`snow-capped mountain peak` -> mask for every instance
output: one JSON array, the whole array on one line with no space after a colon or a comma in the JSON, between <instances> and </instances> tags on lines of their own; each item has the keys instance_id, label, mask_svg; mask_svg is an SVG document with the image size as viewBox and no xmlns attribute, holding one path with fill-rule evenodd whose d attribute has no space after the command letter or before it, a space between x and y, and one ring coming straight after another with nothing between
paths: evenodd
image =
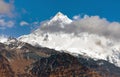
<instances>
[{"instance_id":1,"label":"snow-capped mountain peak","mask_svg":"<svg viewBox=\"0 0 120 77\"><path fill-rule=\"evenodd\" d=\"M115 64L115 65L120 67L120 43L119 43L114 40L110 39L106 37L95 34L93 34L86 32L80 32L78 33L74 30L76 30L76 27L74 25L70 25L70 24L72 21L65 15L60 12L59 12L49 21L44 23L48 25L41 25L40 28L39 28L32 33L28 35L24 35L18 38L20 41L28 43L34 46L37 46L46 47L60 51L64 51L73 55L82 55L93 58L93 59L98 60L105 60L110 62L111 63ZM72 30L72 33L69 31ZM66 25L67 24L69 25ZM70 27L71 26L73 27Z\"/></svg>"},{"instance_id":2,"label":"snow-capped mountain peak","mask_svg":"<svg viewBox=\"0 0 120 77\"><path fill-rule=\"evenodd\" d=\"M65 24L69 24L73 21L67 17L67 16L60 12L59 12L47 23L50 24L54 22L60 22Z\"/></svg>"}]
</instances>

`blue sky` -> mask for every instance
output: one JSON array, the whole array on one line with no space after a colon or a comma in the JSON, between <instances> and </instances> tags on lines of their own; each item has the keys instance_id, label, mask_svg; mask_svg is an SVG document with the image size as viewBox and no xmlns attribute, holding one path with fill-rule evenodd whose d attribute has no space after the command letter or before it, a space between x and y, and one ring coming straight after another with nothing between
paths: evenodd
<instances>
[{"instance_id":1,"label":"blue sky","mask_svg":"<svg viewBox=\"0 0 120 77\"><path fill-rule=\"evenodd\" d=\"M71 18L72 20L73 16L78 15L83 16L87 14L87 15L92 16L96 16L96 15L101 17L102 18L106 18L108 21L113 22L113 21L120 22L120 0L85 0L1 0L0 3L0 7L6 7L4 8L0 8L0 35L4 34L5 35L10 36L17 37L24 34L29 34L38 24L35 25L34 23L36 22L40 22L51 18L53 16L58 12L60 11L65 14L70 18ZM10 24L12 25L7 25ZM8 6L9 4L9 8Z\"/></svg>"}]
</instances>

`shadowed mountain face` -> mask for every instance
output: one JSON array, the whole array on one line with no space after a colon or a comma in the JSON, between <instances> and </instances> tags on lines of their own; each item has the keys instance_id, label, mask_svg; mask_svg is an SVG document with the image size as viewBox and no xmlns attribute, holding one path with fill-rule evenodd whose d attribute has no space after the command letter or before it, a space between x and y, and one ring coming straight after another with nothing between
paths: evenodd
<instances>
[{"instance_id":1,"label":"shadowed mountain face","mask_svg":"<svg viewBox=\"0 0 120 77\"><path fill-rule=\"evenodd\" d=\"M85 66L92 69L97 72L103 77L120 77L120 68L115 66L115 65L108 62L104 60L98 60L96 61L90 58L84 57L84 59L82 55L79 55L79 59L78 57L80 63Z\"/></svg>"},{"instance_id":2,"label":"shadowed mountain face","mask_svg":"<svg viewBox=\"0 0 120 77\"><path fill-rule=\"evenodd\" d=\"M12 70L12 68L11 68L7 59L1 55L0 56L0 77L14 77L14 72Z\"/></svg>"},{"instance_id":3,"label":"shadowed mountain face","mask_svg":"<svg viewBox=\"0 0 120 77\"><path fill-rule=\"evenodd\" d=\"M47 58L43 58L38 61L37 62L33 64L33 69L32 67L31 74L32 74L38 77L101 77L98 73L84 66L79 63L78 59L68 54L64 53L60 53L60 54L53 55Z\"/></svg>"},{"instance_id":4,"label":"shadowed mountain face","mask_svg":"<svg viewBox=\"0 0 120 77\"><path fill-rule=\"evenodd\" d=\"M0 43L0 55L5 56L3 57L5 58L1 57L1 62L0 63L5 62L3 61L2 60L2 59L6 59L4 60L8 62L7 65L9 65L9 69L10 68L13 70L14 74L15 75L10 77L24 77L25 76L30 77L29 73L26 72L28 72L27 70L30 65L43 57L47 57L51 55L52 54L56 54L59 52L52 50L54 49L40 48L34 47L26 43L19 42L19 45L14 43L14 44L5 45L5 44ZM1 66L1 68L5 68L3 67ZM11 71L10 69L10 71L8 70L10 73ZM2 75L0 75L0 77L2 77ZM9 77L10 76L7 76L5 77ZM7 66L5 66L6 67L7 69Z\"/></svg>"},{"instance_id":5,"label":"shadowed mountain face","mask_svg":"<svg viewBox=\"0 0 120 77\"><path fill-rule=\"evenodd\" d=\"M120 72L120 69L117 67L116 67L108 62L104 61L99 61L98 62L93 60L93 59L86 58L83 56L79 55L79 57L75 57L63 52L59 52L55 50L47 48L39 47L35 47L28 44L26 43L21 42L17 43L11 44L8 45L0 43L0 77L120 77L119 70ZM101 62L104 64L100 65ZM113 68L113 72L112 70Z\"/></svg>"}]
</instances>

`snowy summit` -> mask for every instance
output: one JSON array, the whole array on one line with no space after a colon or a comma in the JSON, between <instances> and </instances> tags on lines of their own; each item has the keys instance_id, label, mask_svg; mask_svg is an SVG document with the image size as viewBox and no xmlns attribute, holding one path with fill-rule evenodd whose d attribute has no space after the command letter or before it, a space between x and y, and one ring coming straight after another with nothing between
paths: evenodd
<instances>
[{"instance_id":1,"label":"snowy summit","mask_svg":"<svg viewBox=\"0 0 120 77\"><path fill-rule=\"evenodd\" d=\"M50 24L54 22L60 22L65 24L69 24L73 21L67 17L67 16L60 12L59 12L47 23Z\"/></svg>"},{"instance_id":2,"label":"snowy summit","mask_svg":"<svg viewBox=\"0 0 120 77\"><path fill-rule=\"evenodd\" d=\"M32 33L28 35L24 35L18 38L21 41L26 42L34 46L39 46L46 47L57 50L62 51L64 51L73 55L79 55L79 54L92 58L96 60L102 59L110 62L111 63L115 64L115 65L120 67L120 60L119 55L120 57L120 44L107 38L103 36L100 36L96 34L90 34L86 32L84 32L78 33L76 36L75 32L69 33L64 32L61 30L67 30L68 27L65 27L64 26L66 24L70 25L68 24L72 23L72 20L70 19L65 15L59 12L53 18L44 24L48 23L46 27L41 27L45 25L41 25L39 29L36 30ZM59 29L59 28L55 30L55 27L59 25L58 24L63 26L64 27L64 29ZM49 31L52 30L52 32ZM51 27L48 26L50 25ZM60 30L62 31L57 31ZM72 26L71 24L70 26ZM73 27L74 29L74 26Z\"/></svg>"}]
</instances>

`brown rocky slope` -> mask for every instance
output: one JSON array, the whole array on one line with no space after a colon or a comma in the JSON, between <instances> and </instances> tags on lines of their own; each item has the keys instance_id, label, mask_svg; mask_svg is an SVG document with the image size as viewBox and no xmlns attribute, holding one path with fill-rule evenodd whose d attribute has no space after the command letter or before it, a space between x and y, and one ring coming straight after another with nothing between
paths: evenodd
<instances>
[{"instance_id":1,"label":"brown rocky slope","mask_svg":"<svg viewBox=\"0 0 120 77\"><path fill-rule=\"evenodd\" d=\"M14 73L11 68L7 59L1 55L0 56L0 77L14 77Z\"/></svg>"},{"instance_id":2,"label":"brown rocky slope","mask_svg":"<svg viewBox=\"0 0 120 77\"><path fill-rule=\"evenodd\" d=\"M33 64L33 67L31 71L31 74L36 76L37 77L101 77L99 74L91 69L88 68L80 64L77 58L65 53L61 53L59 54L53 55L48 58L43 58L38 61L37 62Z\"/></svg>"},{"instance_id":3,"label":"brown rocky slope","mask_svg":"<svg viewBox=\"0 0 120 77\"><path fill-rule=\"evenodd\" d=\"M114 66L107 62L105 66L107 66L109 67L100 66L98 65L100 64L92 60L85 60L83 56L80 57L82 58L75 57L70 55L70 54L62 52L61 53L53 49L46 48L40 47L39 48L37 47L32 46L26 43L18 42L20 43L14 43L7 45L0 43L0 77L120 77L119 72L120 71L119 68L116 70L117 67L113 68ZM109 68L112 67L111 69L115 69L113 73L113 70L112 72ZM101 68L100 69L100 70L97 69ZM110 70L108 71L105 70L109 70L108 69ZM105 63L104 61L103 63ZM109 66L107 65L111 65Z\"/></svg>"}]
</instances>

